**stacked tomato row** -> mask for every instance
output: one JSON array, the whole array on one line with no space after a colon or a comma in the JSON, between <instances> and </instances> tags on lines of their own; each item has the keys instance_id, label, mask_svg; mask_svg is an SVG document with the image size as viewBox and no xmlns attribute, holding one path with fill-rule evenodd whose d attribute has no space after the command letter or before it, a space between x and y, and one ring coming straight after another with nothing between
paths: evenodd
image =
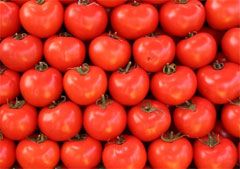
<instances>
[{"instance_id":1,"label":"stacked tomato row","mask_svg":"<svg viewBox=\"0 0 240 169\"><path fill-rule=\"evenodd\" d=\"M44 169L58 166L77 169L103 167L110 169L124 169L157 168L168 169L201 168L230 169L238 166L240 145L238 140L240 136L240 49L240 0L208 0L204 2L197 0L143 0L139 1L115 0L96 0L96 2L84 0L19 0L0 1L0 35L1 39L0 50L0 168L18 167Z\"/></svg>"}]
</instances>

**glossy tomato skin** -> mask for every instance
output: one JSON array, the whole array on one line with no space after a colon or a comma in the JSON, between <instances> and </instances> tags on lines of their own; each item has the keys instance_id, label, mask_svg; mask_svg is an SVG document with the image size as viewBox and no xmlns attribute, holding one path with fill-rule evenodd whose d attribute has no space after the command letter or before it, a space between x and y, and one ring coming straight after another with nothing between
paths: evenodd
<instances>
[{"instance_id":1,"label":"glossy tomato skin","mask_svg":"<svg viewBox=\"0 0 240 169\"><path fill-rule=\"evenodd\" d=\"M212 62L214 59L216 55L217 51L217 45L215 40L210 34L206 33L198 33L192 37L185 39L181 40L177 45L176 52L178 59L182 64L188 66L192 68L198 68L206 65Z\"/></svg>"},{"instance_id":2,"label":"glossy tomato skin","mask_svg":"<svg viewBox=\"0 0 240 169\"><path fill-rule=\"evenodd\" d=\"M82 40L90 40L94 38L103 33L107 25L108 19L107 14L104 8L98 4L96 3L91 3L86 5L84 4L79 4L76 2L71 4L67 7L65 11L64 22L67 30L72 34L78 38Z\"/></svg>"},{"instance_id":3,"label":"glossy tomato skin","mask_svg":"<svg viewBox=\"0 0 240 169\"><path fill-rule=\"evenodd\" d=\"M96 0L96 2L105 7L110 7L110 8L118 6L128 1L126 0L109 0L111 1L107 0Z\"/></svg>"},{"instance_id":4,"label":"glossy tomato skin","mask_svg":"<svg viewBox=\"0 0 240 169\"><path fill-rule=\"evenodd\" d=\"M164 3L160 9L159 14L159 18L161 25L166 32L172 35L177 36L181 36L181 37L185 36L190 32L196 31L200 30L204 23L205 19L205 14L204 7L199 0L189 0L188 2L183 4L174 2L175 1L171 1Z\"/></svg>"},{"instance_id":5,"label":"glossy tomato skin","mask_svg":"<svg viewBox=\"0 0 240 169\"><path fill-rule=\"evenodd\" d=\"M240 51L236 49L238 49L240 45L240 28L233 28L229 30L224 34L224 35L222 39L222 48L223 52L229 61L234 62L238 64L240 64Z\"/></svg>"},{"instance_id":6,"label":"glossy tomato skin","mask_svg":"<svg viewBox=\"0 0 240 169\"><path fill-rule=\"evenodd\" d=\"M31 34L37 36L41 38L45 38L50 36L54 34L59 30L62 25L63 19L64 10L62 4L57 0L44 0L46 1L42 4L38 4L35 0L30 0L22 5L22 6L19 13L21 23L25 30Z\"/></svg>"},{"instance_id":7,"label":"glossy tomato skin","mask_svg":"<svg viewBox=\"0 0 240 169\"><path fill-rule=\"evenodd\" d=\"M149 72L154 72L161 71L164 65L173 61L175 54L175 44L172 38L166 35L158 35L160 36L148 37L142 37L136 40L133 45L133 54L135 62L144 69Z\"/></svg>"},{"instance_id":8,"label":"glossy tomato skin","mask_svg":"<svg viewBox=\"0 0 240 169\"><path fill-rule=\"evenodd\" d=\"M177 66L176 68L176 72L169 75L162 72L159 72L154 75L151 80L151 91L154 97L160 101L161 102L170 105L178 105L183 103L191 98L194 94L196 90L197 86L197 81L196 77L194 73L190 68L183 66Z\"/></svg>"},{"instance_id":9,"label":"glossy tomato skin","mask_svg":"<svg viewBox=\"0 0 240 169\"><path fill-rule=\"evenodd\" d=\"M114 30L121 36L128 39L135 39L150 33L152 32L157 28L158 24L158 14L157 10L153 5L145 3L135 4L127 3L129 4L124 4L114 8L111 14L111 23Z\"/></svg>"},{"instance_id":10,"label":"glossy tomato skin","mask_svg":"<svg viewBox=\"0 0 240 169\"><path fill-rule=\"evenodd\" d=\"M16 72L9 69L3 70L2 71L0 66L0 105L4 104L18 96L20 92L19 84L20 80L20 75ZM4 67L3 69L5 69Z\"/></svg>"},{"instance_id":11,"label":"glossy tomato skin","mask_svg":"<svg viewBox=\"0 0 240 169\"><path fill-rule=\"evenodd\" d=\"M103 150L102 156L102 160L104 165L106 169L117 168L126 168L130 169L143 168L145 165L147 158L147 156L145 148L141 141L136 138L136 137L128 135L124 135L125 142L121 144L113 143L110 142L106 144Z\"/></svg>"},{"instance_id":12,"label":"glossy tomato skin","mask_svg":"<svg viewBox=\"0 0 240 169\"><path fill-rule=\"evenodd\" d=\"M1 138L3 139L0 139L0 167L1 169L5 169L12 168L10 167L14 164L15 160L16 153L15 152L15 147L16 147L13 141L6 138Z\"/></svg>"},{"instance_id":13,"label":"glossy tomato skin","mask_svg":"<svg viewBox=\"0 0 240 169\"><path fill-rule=\"evenodd\" d=\"M127 73L117 71L112 73L109 80L109 90L112 97L121 104L130 106L131 105L135 105L139 103L144 99L148 92L149 88L149 78L147 74L142 68L138 67L130 69Z\"/></svg>"},{"instance_id":14,"label":"glossy tomato skin","mask_svg":"<svg viewBox=\"0 0 240 169\"><path fill-rule=\"evenodd\" d=\"M148 99L144 100L139 104L131 108L128 113L128 127L132 134L139 138L140 140L145 141L151 141L161 136L161 134L162 134L167 131L170 126L171 120L170 112L169 111L167 106L157 101L153 100L146 100Z\"/></svg>"},{"instance_id":15,"label":"glossy tomato skin","mask_svg":"<svg viewBox=\"0 0 240 169\"><path fill-rule=\"evenodd\" d=\"M205 6L206 15L206 19L208 23L212 28L220 30L226 30L240 25L240 14L239 7L238 7L240 4L239 0L207 0Z\"/></svg>"},{"instance_id":16,"label":"glossy tomato skin","mask_svg":"<svg viewBox=\"0 0 240 169\"><path fill-rule=\"evenodd\" d=\"M17 39L17 37L10 37L6 38L1 42L0 47L0 59L3 64L9 68L15 71L23 72L33 67L41 60L42 56L42 45L43 47L41 40L34 36L30 35L23 34L20 36L23 36L22 39Z\"/></svg>"},{"instance_id":17,"label":"glossy tomato skin","mask_svg":"<svg viewBox=\"0 0 240 169\"><path fill-rule=\"evenodd\" d=\"M131 54L131 46L128 41L122 38L118 37L115 38L110 36L115 36L113 35L109 35L105 34L100 36L99 36L93 40L90 44L89 49L89 54L90 58L94 65L98 66L107 71L115 71L122 67L124 67L128 62L130 58Z\"/></svg>"},{"instance_id":18,"label":"glossy tomato skin","mask_svg":"<svg viewBox=\"0 0 240 169\"><path fill-rule=\"evenodd\" d=\"M176 108L173 115L174 123L178 130L189 137L193 138L197 138L202 137L206 135L211 132L211 131L214 127L216 120L216 111L214 106L211 102L204 98L195 96L191 99L192 104L194 104L196 108L193 110L186 108L182 108L180 107Z\"/></svg>"},{"instance_id":19,"label":"glossy tomato skin","mask_svg":"<svg viewBox=\"0 0 240 169\"><path fill-rule=\"evenodd\" d=\"M85 58L86 51L84 43L80 40L74 37L54 36L49 38L45 41L44 48L44 53L46 61L53 67L63 72L67 71L70 68L77 67L75 66L80 66L83 62Z\"/></svg>"},{"instance_id":20,"label":"glossy tomato skin","mask_svg":"<svg viewBox=\"0 0 240 169\"><path fill-rule=\"evenodd\" d=\"M229 62L225 62L223 68L219 70L214 69L213 67L209 65L204 67L200 68L197 73L198 87L199 92L206 98L210 101L216 104L222 104L227 103L230 101L228 100L233 100L240 96L240 87L239 89L240 83L240 76L239 65Z\"/></svg>"},{"instance_id":21,"label":"glossy tomato skin","mask_svg":"<svg viewBox=\"0 0 240 169\"><path fill-rule=\"evenodd\" d=\"M151 143L148 149L148 158L150 163L153 168L164 169L186 169L191 163L193 156L193 149L191 143L185 138L181 138L172 142L166 142L160 139L158 139Z\"/></svg>"},{"instance_id":22,"label":"glossy tomato skin","mask_svg":"<svg viewBox=\"0 0 240 169\"><path fill-rule=\"evenodd\" d=\"M0 26L0 38L4 38L12 35L17 32L20 28L19 13L19 8L16 4L12 2L8 2L0 1L0 21L1 19Z\"/></svg>"},{"instance_id":23,"label":"glossy tomato skin","mask_svg":"<svg viewBox=\"0 0 240 169\"><path fill-rule=\"evenodd\" d=\"M85 136L82 140L71 140L64 143L61 149L61 159L66 167L69 168L94 168L100 163L101 159L102 147L101 143L97 140L94 139L89 136Z\"/></svg>"},{"instance_id":24,"label":"glossy tomato skin","mask_svg":"<svg viewBox=\"0 0 240 169\"><path fill-rule=\"evenodd\" d=\"M76 104L69 101L68 101L61 103L53 108L46 107L41 110L38 117L38 124L41 131L49 138L54 141L63 141L68 140L77 134L80 130L82 126L82 113L80 109Z\"/></svg>"}]
</instances>

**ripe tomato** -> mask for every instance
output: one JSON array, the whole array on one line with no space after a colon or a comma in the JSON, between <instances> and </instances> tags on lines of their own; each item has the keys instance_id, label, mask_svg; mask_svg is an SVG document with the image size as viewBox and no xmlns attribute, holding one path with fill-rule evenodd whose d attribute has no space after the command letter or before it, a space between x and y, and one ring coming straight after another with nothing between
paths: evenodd
<instances>
[{"instance_id":1,"label":"ripe tomato","mask_svg":"<svg viewBox=\"0 0 240 169\"><path fill-rule=\"evenodd\" d=\"M19 8L15 3L11 2L0 1L0 21L1 19L0 26L0 38L4 38L8 36L10 36L17 32L20 28L19 13Z\"/></svg>"},{"instance_id":2,"label":"ripe tomato","mask_svg":"<svg viewBox=\"0 0 240 169\"><path fill-rule=\"evenodd\" d=\"M57 143L50 140L45 140L47 139L40 135L36 138L32 138L31 140L27 139L20 141L17 146L16 150L16 154L17 160L21 167L26 168L38 169L42 168L47 169L54 168L57 164L59 160L60 156L60 151L59 147Z\"/></svg>"},{"instance_id":3,"label":"ripe tomato","mask_svg":"<svg viewBox=\"0 0 240 169\"><path fill-rule=\"evenodd\" d=\"M111 74L109 81L109 91L112 97L121 104L130 106L131 105L135 105L139 103L144 99L148 92L149 88L149 78L147 74L142 68L138 67L132 67L131 69L131 62L129 62L129 63L125 69L126 70L122 69L120 71L116 71Z\"/></svg>"},{"instance_id":4,"label":"ripe tomato","mask_svg":"<svg viewBox=\"0 0 240 169\"><path fill-rule=\"evenodd\" d=\"M102 156L103 163L106 168L107 169L118 168L139 169L144 167L147 159L146 151L144 146L141 141L134 137L135 136L126 135L122 135L124 136L120 136L115 140L106 144L103 151Z\"/></svg>"},{"instance_id":5,"label":"ripe tomato","mask_svg":"<svg viewBox=\"0 0 240 169\"><path fill-rule=\"evenodd\" d=\"M211 35L212 35L212 36L215 40L217 44L218 45L222 44L221 43L222 38L225 32L226 31L222 31L214 29L210 27L205 27L207 26L203 27L200 31L199 29L198 33L207 33Z\"/></svg>"},{"instance_id":6,"label":"ripe tomato","mask_svg":"<svg viewBox=\"0 0 240 169\"><path fill-rule=\"evenodd\" d=\"M128 1L126 0L109 0L111 1L107 0L96 0L96 2L97 2L101 5L105 7L111 7L109 8L114 7L115 7L120 5Z\"/></svg>"},{"instance_id":7,"label":"ripe tomato","mask_svg":"<svg viewBox=\"0 0 240 169\"><path fill-rule=\"evenodd\" d=\"M64 97L63 96L64 100L59 101L55 102L51 105L48 107L43 108L40 112L38 118L38 124L41 131L42 132L49 138L54 141L63 141L68 140L77 134L80 130L82 126L82 114L80 108L76 104L69 101L65 102L66 98Z\"/></svg>"},{"instance_id":8,"label":"ripe tomato","mask_svg":"<svg viewBox=\"0 0 240 169\"><path fill-rule=\"evenodd\" d=\"M135 1L133 3L129 3L121 5L113 9L112 13L111 14L111 23L114 30L121 36L128 39L135 39L150 33L154 31L157 28L158 24L158 12L156 8L153 5L145 3L139 3Z\"/></svg>"},{"instance_id":9,"label":"ripe tomato","mask_svg":"<svg viewBox=\"0 0 240 169\"><path fill-rule=\"evenodd\" d=\"M131 45L125 39L121 38L114 34L108 33L110 34L105 34L100 36L96 38L90 43L89 50L89 55L92 62L96 65L107 71L115 71L124 66L127 64L130 58L131 54Z\"/></svg>"},{"instance_id":10,"label":"ripe tomato","mask_svg":"<svg viewBox=\"0 0 240 169\"><path fill-rule=\"evenodd\" d=\"M210 34L206 33L199 33L195 35L190 35L190 37L186 39L182 40L177 44L176 53L177 56L179 61L184 65L194 68L198 68L206 65L212 62L214 59L217 53L217 45L215 40Z\"/></svg>"},{"instance_id":11,"label":"ripe tomato","mask_svg":"<svg viewBox=\"0 0 240 169\"><path fill-rule=\"evenodd\" d=\"M49 105L52 101L57 100L61 94L62 90L62 77L60 73L60 72L53 68L49 67L48 66L47 64L43 62L39 62L38 66L37 64L35 68L36 69L30 69L23 74L20 81L20 88L22 95L27 102L35 106L39 107L43 107Z\"/></svg>"},{"instance_id":12,"label":"ripe tomato","mask_svg":"<svg viewBox=\"0 0 240 169\"><path fill-rule=\"evenodd\" d=\"M239 65L229 62L223 63L215 62L212 67L209 65L201 68L198 70L197 75L198 85L198 89L202 95L212 102L216 104L222 104L227 103L230 101L228 100L233 100L240 96L240 76Z\"/></svg>"},{"instance_id":13,"label":"ripe tomato","mask_svg":"<svg viewBox=\"0 0 240 169\"><path fill-rule=\"evenodd\" d=\"M185 138L181 138L181 136L171 133L166 137L162 136L161 139L157 139L151 143L148 149L148 159L150 163L153 168L164 169L183 169L188 168L192 160L193 156L193 151L191 143Z\"/></svg>"},{"instance_id":14,"label":"ripe tomato","mask_svg":"<svg viewBox=\"0 0 240 169\"><path fill-rule=\"evenodd\" d=\"M229 30L228 30L224 35L222 39L222 48L223 52L229 61L234 62L240 64L240 51L236 49L238 49L240 45L240 28L233 28Z\"/></svg>"},{"instance_id":15,"label":"ripe tomato","mask_svg":"<svg viewBox=\"0 0 240 169\"><path fill-rule=\"evenodd\" d=\"M80 105L88 105L94 103L97 99L101 97L101 95L105 93L107 89L107 77L104 71L100 68L96 66L90 66L86 64L83 64L83 65L67 71L64 76L63 81L63 83L64 89L68 97L74 102Z\"/></svg>"},{"instance_id":16,"label":"ripe tomato","mask_svg":"<svg viewBox=\"0 0 240 169\"><path fill-rule=\"evenodd\" d=\"M67 71L70 68L77 67L75 66L80 66L83 62L85 58L85 47L84 43L80 40L66 33L64 33L59 36L53 36L49 38L45 41L44 48L44 53L46 61L53 67L63 72Z\"/></svg>"},{"instance_id":17,"label":"ripe tomato","mask_svg":"<svg viewBox=\"0 0 240 169\"><path fill-rule=\"evenodd\" d=\"M196 31L200 30L204 23L205 19L205 14L204 7L199 0L178 0L176 1L171 1L164 3L160 9L159 13L159 17L161 25L166 32L172 35L179 36L185 36L190 32Z\"/></svg>"},{"instance_id":18,"label":"ripe tomato","mask_svg":"<svg viewBox=\"0 0 240 169\"><path fill-rule=\"evenodd\" d=\"M23 33L24 34L16 34L12 37L5 38L1 43L0 46L0 59L3 64L9 68L13 70L23 72L33 67L41 60L42 56L42 41L34 36Z\"/></svg>"},{"instance_id":19,"label":"ripe tomato","mask_svg":"<svg viewBox=\"0 0 240 169\"><path fill-rule=\"evenodd\" d=\"M162 4L170 0L143 0L144 2L154 4Z\"/></svg>"},{"instance_id":20,"label":"ripe tomato","mask_svg":"<svg viewBox=\"0 0 240 169\"><path fill-rule=\"evenodd\" d=\"M194 94L196 90L197 86L197 81L196 77L194 73L190 68L183 66L177 66L174 64L168 64L163 68L163 72L159 72L154 75L151 80L151 91L152 93L159 101L169 105L178 105L183 103L191 98Z\"/></svg>"},{"instance_id":21,"label":"ripe tomato","mask_svg":"<svg viewBox=\"0 0 240 169\"><path fill-rule=\"evenodd\" d=\"M27 103L26 104L24 100L16 100L15 103L11 102L7 104L2 105L0 108L0 129L5 136L10 139L15 140L21 140L27 137L32 134L35 130L37 126L37 112L35 108Z\"/></svg>"},{"instance_id":22,"label":"ripe tomato","mask_svg":"<svg viewBox=\"0 0 240 169\"><path fill-rule=\"evenodd\" d=\"M194 145L194 162L197 168L200 169L212 168L217 169L232 169L235 165L237 161L237 150L235 146L229 139L225 138L220 138L215 136L209 135L209 136L208 140L205 139L197 140Z\"/></svg>"},{"instance_id":23,"label":"ripe tomato","mask_svg":"<svg viewBox=\"0 0 240 169\"><path fill-rule=\"evenodd\" d=\"M103 33L107 25L108 18L105 10L103 7L96 3L90 3L87 1L81 1L70 4L66 9L65 12L64 21L66 28L70 33L79 38L82 40L90 40L98 36Z\"/></svg>"},{"instance_id":24,"label":"ripe tomato","mask_svg":"<svg viewBox=\"0 0 240 169\"><path fill-rule=\"evenodd\" d=\"M208 134L214 127L216 120L216 111L214 106L211 102L206 99L199 97L196 96L192 98L190 102L186 102L185 104L180 106L175 109L173 116L175 125L180 132L192 138L197 138L202 137Z\"/></svg>"},{"instance_id":25,"label":"ripe tomato","mask_svg":"<svg viewBox=\"0 0 240 169\"><path fill-rule=\"evenodd\" d=\"M31 34L32 34L41 38L45 38L50 36L54 34L59 30L62 25L63 19L64 10L62 4L57 0L30 0L22 5L22 6L19 13L21 23L25 30Z\"/></svg>"},{"instance_id":26,"label":"ripe tomato","mask_svg":"<svg viewBox=\"0 0 240 169\"><path fill-rule=\"evenodd\" d=\"M77 135L77 137L71 140L66 142L62 145L61 152L61 159L64 164L67 168L76 168L74 169L81 168L96 168L96 166L100 163L101 159L102 147L101 143L97 140L85 135Z\"/></svg>"},{"instance_id":27,"label":"ripe tomato","mask_svg":"<svg viewBox=\"0 0 240 169\"><path fill-rule=\"evenodd\" d=\"M133 45L133 54L135 62L144 69L149 72L156 72L162 70L165 64L170 63L173 61L175 54L175 44L172 38L166 35L162 35L158 36L150 36L142 37L136 40Z\"/></svg>"},{"instance_id":28,"label":"ripe tomato","mask_svg":"<svg viewBox=\"0 0 240 169\"><path fill-rule=\"evenodd\" d=\"M2 136L0 132L0 148L1 146L0 151L0 168L3 169L12 168L10 167L14 164L15 160L15 146L14 142Z\"/></svg>"},{"instance_id":29,"label":"ripe tomato","mask_svg":"<svg viewBox=\"0 0 240 169\"><path fill-rule=\"evenodd\" d=\"M140 140L145 141L151 141L157 138L162 134L167 131L170 126L171 120L171 118L170 113L167 106L157 101L153 100L144 100L139 104L131 108L129 112L128 113L128 127L132 134L139 138Z\"/></svg>"},{"instance_id":30,"label":"ripe tomato","mask_svg":"<svg viewBox=\"0 0 240 169\"><path fill-rule=\"evenodd\" d=\"M240 12L239 8L240 2L239 0L207 0L205 6L206 14L206 18L208 23L212 28L220 30L226 30L234 27L239 26L240 22Z\"/></svg>"}]
</instances>

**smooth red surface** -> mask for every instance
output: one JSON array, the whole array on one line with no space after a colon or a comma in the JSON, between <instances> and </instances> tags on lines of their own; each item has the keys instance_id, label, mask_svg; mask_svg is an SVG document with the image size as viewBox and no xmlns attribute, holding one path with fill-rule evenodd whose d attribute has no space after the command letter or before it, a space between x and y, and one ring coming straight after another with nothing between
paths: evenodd
<instances>
[{"instance_id":1,"label":"smooth red surface","mask_svg":"<svg viewBox=\"0 0 240 169\"><path fill-rule=\"evenodd\" d=\"M6 138L2 138L4 139L0 139L0 168L5 169L9 168L14 164L15 160L15 147L16 147L13 141L10 140Z\"/></svg>"}]
</instances>

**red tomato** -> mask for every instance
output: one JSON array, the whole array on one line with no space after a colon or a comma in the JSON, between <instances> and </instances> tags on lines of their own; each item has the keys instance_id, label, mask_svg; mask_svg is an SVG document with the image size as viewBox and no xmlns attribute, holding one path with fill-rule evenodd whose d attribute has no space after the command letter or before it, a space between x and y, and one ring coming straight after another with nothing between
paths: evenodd
<instances>
[{"instance_id":1,"label":"red tomato","mask_svg":"<svg viewBox=\"0 0 240 169\"><path fill-rule=\"evenodd\" d=\"M119 136L117 139L112 142L108 142L105 146L103 151L102 156L103 163L106 169L119 168L135 169L139 169L144 167L147 159L146 151L144 146L141 141L134 137L135 136L126 135L122 135L124 136Z\"/></svg>"},{"instance_id":2,"label":"red tomato","mask_svg":"<svg viewBox=\"0 0 240 169\"><path fill-rule=\"evenodd\" d=\"M237 150L235 146L229 139L225 138L216 138L216 136L212 136L210 135L208 139L208 140L203 139L199 140L196 141L194 145L194 162L197 168L200 169L212 168L217 169L233 169L237 161Z\"/></svg>"},{"instance_id":3,"label":"red tomato","mask_svg":"<svg viewBox=\"0 0 240 169\"><path fill-rule=\"evenodd\" d=\"M153 100L144 100L139 104L131 108L129 112L128 113L128 127L132 134L139 138L140 140L145 141L151 141L157 138L162 134L167 131L170 126L171 120L171 118L170 113L167 106L157 101Z\"/></svg>"},{"instance_id":4,"label":"red tomato","mask_svg":"<svg viewBox=\"0 0 240 169\"><path fill-rule=\"evenodd\" d=\"M63 141L68 140L77 134L80 130L82 126L82 114L80 108L75 104L69 101L60 101L62 102L57 103L59 102L54 103L48 107L43 108L40 112L38 118L38 124L41 131L42 132L49 138L54 141Z\"/></svg>"},{"instance_id":5,"label":"red tomato","mask_svg":"<svg viewBox=\"0 0 240 169\"><path fill-rule=\"evenodd\" d=\"M206 14L206 18L208 23L212 28L220 30L226 30L240 25L240 9L239 11L240 1L238 0L207 0L205 6Z\"/></svg>"},{"instance_id":6,"label":"red tomato","mask_svg":"<svg viewBox=\"0 0 240 169\"><path fill-rule=\"evenodd\" d=\"M149 88L149 78L146 72L141 68L140 67L130 68L131 63L130 61L125 70L123 68L119 71L113 72L109 80L109 91L112 97L121 104L130 106L131 105L135 105L139 103L144 99L148 92Z\"/></svg>"},{"instance_id":7,"label":"red tomato","mask_svg":"<svg viewBox=\"0 0 240 169\"><path fill-rule=\"evenodd\" d=\"M96 66L90 66L86 64L83 64L83 65L67 71L64 76L63 83L64 89L68 97L74 102L80 105L88 105L94 103L97 99L101 97L101 95L105 93L107 89L107 77L104 71L100 68Z\"/></svg>"},{"instance_id":8,"label":"red tomato","mask_svg":"<svg viewBox=\"0 0 240 169\"><path fill-rule=\"evenodd\" d=\"M101 143L97 140L85 135L78 135L78 137L66 142L62 145L61 152L61 159L64 164L67 168L76 168L74 169L81 168L96 168L96 166L100 163L101 159L102 147Z\"/></svg>"},{"instance_id":9,"label":"red tomato","mask_svg":"<svg viewBox=\"0 0 240 169\"><path fill-rule=\"evenodd\" d=\"M176 53L177 56L180 62L184 65L194 68L198 68L206 65L212 62L214 59L217 53L217 45L215 40L210 34L206 33L199 33L197 34L189 37L189 38L182 40L177 44Z\"/></svg>"},{"instance_id":10,"label":"red tomato","mask_svg":"<svg viewBox=\"0 0 240 169\"><path fill-rule=\"evenodd\" d=\"M16 154L17 160L21 167L25 168L38 169L42 168L47 169L54 168L57 164L59 160L60 156L60 151L59 147L57 143L50 140L44 140L47 139L39 135L38 138L32 138L32 140L26 139L19 142L16 149Z\"/></svg>"},{"instance_id":11,"label":"red tomato","mask_svg":"<svg viewBox=\"0 0 240 169\"><path fill-rule=\"evenodd\" d=\"M22 6L19 13L21 23L25 30L31 34L32 34L41 38L45 38L50 36L54 34L59 30L62 25L63 19L64 10L62 4L57 0L37 0L39 1L34 0L30 0L22 5Z\"/></svg>"},{"instance_id":12,"label":"red tomato","mask_svg":"<svg viewBox=\"0 0 240 169\"><path fill-rule=\"evenodd\" d=\"M144 69L149 72L156 72L162 70L165 64L170 63L173 61L175 54L175 44L172 38L166 35L159 35L161 36L156 36L142 37L136 40L133 45L133 54L135 62Z\"/></svg>"},{"instance_id":13,"label":"red tomato","mask_svg":"<svg viewBox=\"0 0 240 169\"><path fill-rule=\"evenodd\" d=\"M131 54L131 45L125 39L121 38L114 34L108 33L110 34L105 34L100 36L96 38L90 43L89 50L89 55L92 62L96 65L107 71L115 71L124 66L127 64L130 58Z\"/></svg>"},{"instance_id":14,"label":"red tomato","mask_svg":"<svg viewBox=\"0 0 240 169\"><path fill-rule=\"evenodd\" d=\"M240 28L233 28L229 30L224 34L224 35L222 39L222 48L223 52L228 60L235 63L240 64L240 51L238 49L240 45Z\"/></svg>"},{"instance_id":15,"label":"red tomato","mask_svg":"<svg viewBox=\"0 0 240 169\"><path fill-rule=\"evenodd\" d=\"M11 2L0 1L0 21L1 19L0 26L0 38L4 38L12 35L18 31L20 27L19 14L19 8L15 3Z\"/></svg>"},{"instance_id":16,"label":"red tomato","mask_svg":"<svg viewBox=\"0 0 240 169\"><path fill-rule=\"evenodd\" d=\"M222 137L229 138L227 139L234 140L234 137L228 133L224 127L223 126L222 122L221 121L217 121L215 126L213 130L214 133L218 134Z\"/></svg>"},{"instance_id":17,"label":"red tomato","mask_svg":"<svg viewBox=\"0 0 240 169\"><path fill-rule=\"evenodd\" d=\"M35 106L39 107L43 107L49 105L53 101L60 97L62 90L62 77L60 73L60 72L55 69L50 67L48 68L47 64L43 62L39 62L38 66L37 64L35 68L36 69L30 69L23 74L20 81L20 88L22 95L27 102Z\"/></svg>"},{"instance_id":18,"label":"red tomato","mask_svg":"<svg viewBox=\"0 0 240 169\"><path fill-rule=\"evenodd\" d=\"M71 36L66 33L64 34L59 36L55 36L51 37L45 41L44 48L44 53L46 61L53 67L63 72L67 71L70 68L77 67L75 66L80 66L83 62L85 58L85 47L84 43L80 40L74 37L69 37Z\"/></svg>"},{"instance_id":19,"label":"red tomato","mask_svg":"<svg viewBox=\"0 0 240 169\"><path fill-rule=\"evenodd\" d=\"M160 9L159 13L159 17L161 25L166 32L172 35L177 36L185 36L190 32L196 31L200 30L204 23L205 19L205 14L204 7L199 0L178 0L176 1L171 1L164 3Z\"/></svg>"},{"instance_id":20,"label":"red tomato","mask_svg":"<svg viewBox=\"0 0 240 169\"><path fill-rule=\"evenodd\" d=\"M154 4L162 4L170 0L143 0L144 2Z\"/></svg>"},{"instance_id":21,"label":"red tomato","mask_svg":"<svg viewBox=\"0 0 240 169\"><path fill-rule=\"evenodd\" d=\"M12 37L5 38L1 43L0 46L0 59L3 64L9 68L13 70L23 72L33 67L41 60L42 56L42 44L41 40L31 35L28 35L24 33L22 34L16 34Z\"/></svg>"},{"instance_id":22,"label":"red tomato","mask_svg":"<svg viewBox=\"0 0 240 169\"><path fill-rule=\"evenodd\" d=\"M152 93L159 101L169 105L178 105L183 103L191 98L194 94L196 90L197 86L197 81L196 77L194 73L190 68L183 66L177 66L174 64L168 64L164 67L163 72L159 72L154 75L151 80L151 91Z\"/></svg>"},{"instance_id":23,"label":"red tomato","mask_svg":"<svg viewBox=\"0 0 240 169\"><path fill-rule=\"evenodd\" d=\"M208 134L214 127L216 120L216 111L214 106L211 102L206 99L199 97L196 96L192 98L190 102L187 102L187 103L176 108L173 115L175 125L180 132L188 136L188 137L195 138L202 137Z\"/></svg>"},{"instance_id":24,"label":"red tomato","mask_svg":"<svg viewBox=\"0 0 240 169\"><path fill-rule=\"evenodd\" d=\"M70 33L79 38L82 40L90 40L98 36L103 33L107 25L108 18L105 10L103 7L96 3L89 3L84 1L80 1L80 3L75 2L71 4L66 8L65 12L64 21L66 28Z\"/></svg>"},{"instance_id":25,"label":"red tomato","mask_svg":"<svg viewBox=\"0 0 240 169\"><path fill-rule=\"evenodd\" d=\"M153 5L145 3L139 3L135 1L132 3L124 4L114 8L111 14L111 23L114 30L121 36L128 39L135 39L150 33L154 31L157 28L158 24L158 12L156 8Z\"/></svg>"},{"instance_id":26,"label":"red tomato","mask_svg":"<svg viewBox=\"0 0 240 169\"><path fill-rule=\"evenodd\" d=\"M215 40L217 44L218 45L222 44L221 43L222 38L225 32L226 31L222 31L214 29L210 27L204 27L197 33L203 33L201 32L207 33L211 35L212 35L212 36Z\"/></svg>"},{"instance_id":27,"label":"red tomato","mask_svg":"<svg viewBox=\"0 0 240 169\"><path fill-rule=\"evenodd\" d=\"M35 108L27 103L26 104L24 100L16 100L15 103L11 102L7 104L2 105L0 108L0 129L5 136L10 139L15 140L21 140L27 137L32 134L35 130L37 126L37 112Z\"/></svg>"},{"instance_id":28,"label":"red tomato","mask_svg":"<svg viewBox=\"0 0 240 169\"><path fill-rule=\"evenodd\" d=\"M97 2L101 5L105 7L115 7L120 5L128 1L126 0L96 0L96 2Z\"/></svg>"},{"instance_id":29,"label":"red tomato","mask_svg":"<svg viewBox=\"0 0 240 169\"><path fill-rule=\"evenodd\" d=\"M228 100L233 100L240 96L240 76L239 65L229 62L223 63L215 62L212 68L210 65L200 68L197 73L198 87L198 89L202 95L212 102L216 104L222 104L227 103L230 101Z\"/></svg>"},{"instance_id":30,"label":"red tomato","mask_svg":"<svg viewBox=\"0 0 240 169\"><path fill-rule=\"evenodd\" d=\"M193 156L193 151L191 143L186 139L182 138L177 135L175 136L172 132L171 136L168 136L168 138L163 137L163 135L161 139L158 139L151 143L148 149L148 159L150 163L153 168L164 169L183 169L188 168L192 160Z\"/></svg>"},{"instance_id":31,"label":"red tomato","mask_svg":"<svg viewBox=\"0 0 240 169\"><path fill-rule=\"evenodd\" d=\"M1 146L0 151L0 168L3 169L12 168L10 167L14 164L15 160L15 146L14 142L8 139L3 137L3 135L2 137L0 132L0 148Z\"/></svg>"}]
</instances>

